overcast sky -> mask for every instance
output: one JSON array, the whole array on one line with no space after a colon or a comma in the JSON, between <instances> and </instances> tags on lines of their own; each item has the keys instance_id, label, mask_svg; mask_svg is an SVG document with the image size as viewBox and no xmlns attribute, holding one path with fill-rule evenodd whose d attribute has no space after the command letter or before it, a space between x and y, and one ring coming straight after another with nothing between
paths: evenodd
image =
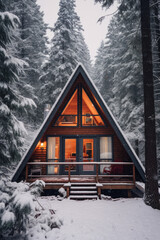
<instances>
[{"instance_id":1,"label":"overcast sky","mask_svg":"<svg viewBox=\"0 0 160 240\"><path fill-rule=\"evenodd\" d=\"M102 9L100 4L94 4L94 0L76 0L76 9L77 13L79 16L84 29L84 33L83 33L91 55L92 60L94 60L94 58L102 40L104 40L105 37L107 32L107 27L109 22L111 18L110 16L106 17L104 21L100 24L96 22L100 17L104 15L113 13L116 9L116 7L115 6L110 9L106 11ZM37 0L37 2L41 7L41 9L44 13L44 21L49 24L50 27L53 27L57 19L57 15L59 8L59 0Z\"/></svg>"}]
</instances>

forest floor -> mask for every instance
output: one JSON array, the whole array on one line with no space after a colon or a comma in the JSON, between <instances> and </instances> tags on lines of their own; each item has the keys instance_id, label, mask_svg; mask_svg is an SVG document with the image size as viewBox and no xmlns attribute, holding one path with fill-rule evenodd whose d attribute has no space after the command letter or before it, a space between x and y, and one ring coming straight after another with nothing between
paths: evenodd
<instances>
[{"instance_id":1,"label":"forest floor","mask_svg":"<svg viewBox=\"0 0 160 240\"><path fill-rule=\"evenodd\" d=\"M56 197L40 197L39 200L40 204L46 209L51 209L55 210L55 214L62 222L61 228L54 228L50 231L37 232L36 227L31 238L35 240L37 239L42 240L46 239L53 240L160 240L160 210L155 210L148 206L146 206L141 198L132 198L128 199L124 198L116 199L90 200L77 201L73 200L69 200L65 199L59 202Z\"/></svg>"}]
</instances>

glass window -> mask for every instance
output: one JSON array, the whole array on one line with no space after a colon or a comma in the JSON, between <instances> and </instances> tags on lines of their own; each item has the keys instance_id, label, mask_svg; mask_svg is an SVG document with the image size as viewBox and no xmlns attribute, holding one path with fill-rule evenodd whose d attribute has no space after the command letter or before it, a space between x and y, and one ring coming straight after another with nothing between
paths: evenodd
<instances>
[{"instance_id":1,"label":"glass window","mask_svg":"<svg viewBox=\"0 0 160 240\"><path fill-rule=\"evenodd\" d=\"M58 137L48 137L47 148L48 163L49 162L59 162L59 161L60 155L59 157L60 151L60 138ZM57 165L48 165L47 168L47 173L50 174L59 174L59 166Z\"/></svg>"},{"instance_id":2,"label":"glass window","mask_svg":"<svg viewBox=\"0 0 160 240\"><path fill-rule=\"evenodd\" d=\"M78 111L77 104L78 106L77 101L77 90L76 90L70 99L63 111L59 117L55 124L55 126L77 126L77 119Z\"/></svg>"},{"instance_id":3,"label":"glass window","mask_svg":"<svg viewBox=\"0 0 160 240\"><path fill-rule=\"evenodd\" d=\"M74 162L72 163L76 162L76 139L65 139L65 162ZM70 170L73 172L74 171L76 171L76 164L75 166L74 164L70 166ZM68 171L68 165L65 165L65 171Z\"/></svg>"},{"instance_id":4,"label":"glass window","mask_svg":"<svg viewBox=\"0 0 160 240\"><path fill-rule=\"evenodd\" d=\"M90 99L85 90L82 87L82 105L81 107L80 105L81 100L79 103L78 98L78 88L77 88L70 99L69 100L66 104L66 105L61 114L58 118L55 124L55 126L77 126L78 124L78 109L81 109L79 108L82 107L82 116L81 115L82 126L103 126L105 125L102 119L94 105L94 104Z\"/></svg>"},{"instance_id":5,"label":"glass window","mask_svg":"<svg viewBox=\"0 0 160 240\"><path fill-rule=\"evenodd\" d=\"M91 101L90 99L84 90L83 88L82 90L82 125L85 126L104 126L104 123L102 119L96 109L94 105Z\"/></svg>"},{"instance_id":6,"label":"glass window","mask_svg":"<svg viewBox=\"0 0 160 240\"><path fill-rule=\"evenodd\" d=\"M94 155L93 148L94 140L92 139L83 139L83 162L94 162ZM92 165L83 165L83 171L88 171L86 172L94 171L94 166Z\"/></svg>"},{"instance_id":7,"label":"glass window","mask_svg":"<svg viewBox=\"0 0 160 240\"><path fill-rule=\"evenodd\" d=\"M112 138L110 137L100 137L100 161L103 162L107 162L112 161L113 157L112 146ZM111 170L111 165L105 164L107 165L101 165L100 168L100 173L103 174L110 174Z\"/></svg>"}]
</instances>

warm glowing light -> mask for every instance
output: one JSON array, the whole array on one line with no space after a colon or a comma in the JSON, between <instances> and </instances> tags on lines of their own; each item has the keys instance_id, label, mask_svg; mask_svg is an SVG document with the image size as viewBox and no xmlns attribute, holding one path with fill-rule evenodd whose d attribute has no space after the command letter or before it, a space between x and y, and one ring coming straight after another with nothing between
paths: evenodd
<instances>
[{"instance_id":1,"label":"warm glowing light","mask_svg":"<svg viewBox=\"0 0 160 240\"><path fill-rule=\"evenodd\" d=\"M42 142L41 142L41 147L42 151L44 148L43 145L44 147L44 143Z\"/></svg>"},{"instance_id":2,"label":"warm glowing light","mask_svg":"<svg viewBox=\"0 0 160 240\"><path fill-rule=\"evenodd\" d=\"M55 167L54 170L54 174L58 174L58 167Z\"/></svg>"}]
</instances>

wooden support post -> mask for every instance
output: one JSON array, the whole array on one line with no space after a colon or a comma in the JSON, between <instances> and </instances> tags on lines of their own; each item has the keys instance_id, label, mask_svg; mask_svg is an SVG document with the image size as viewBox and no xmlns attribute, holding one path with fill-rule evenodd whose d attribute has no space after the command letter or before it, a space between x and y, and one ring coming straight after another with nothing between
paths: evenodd
<instances>
[{"instance_id":1,"label":"wooden support post","mask_svg":"<svg viewBox=\"0 0 160 240\"><path fill-rule=\"evenodd\" d=\"M135 165L133 163L133 183L135 186Z\"/></svg>"},{"instance_id":2,"label":"wooden support post","mask_svg":"<svg viewBox=\"0 0 160 240\"><path fill-rule=\"evenodd\" d=\"M26 164L26 182L28 179L28 164Z\"/></svg>"},{"instance_id":3,"label":"wooden support post","mask_svg":"<svg viewBox=\"0 0 160 240\"><path fill-rule=\"evenodd\" d=\"M70 169L71 171L70 167L72 166L68 165L68 180L70 183L70 177L71 179L70 173Z\"/></svg>"},{"instance_id":4,"label":"wooden support post","mask_svg":"<svg viewBox=\"0 0 160 240\"><path fill-rule=\"evenodd\" d=\"M99 186L97 190L98 192L98 196L100 200L101 198L101 188Z\"/></svg>"},{"instance_id":5,"label":"wooden support post","mask_svg":"<svg viewBox=\"0 0 160 240\"><path fill-rule=\"evenodd\" d=\"M131 198L132 196L131 189L128 189L128 198Z\"/></svg>"},{"instance_id":6,"label":"wooden support post","mask_svg":"<svg viewBox=\"0 0 160 240\"><path fill-rule=\"evenodd\" d=\"M71 188L67 187L66 191L67 189L67 199L69 196L69 189Z\"/></svg>"},{"instance_id":7,"label":"wooden support post","mask_svg":"<svg viewBox=\"0 0 160 240\"><path fill-rule=\"evenodd\" d=\"M96 181L98 184L98 177L99 167L98 169L99 165L97 163L96 165Z\"/></svg>"}]
</instances>

